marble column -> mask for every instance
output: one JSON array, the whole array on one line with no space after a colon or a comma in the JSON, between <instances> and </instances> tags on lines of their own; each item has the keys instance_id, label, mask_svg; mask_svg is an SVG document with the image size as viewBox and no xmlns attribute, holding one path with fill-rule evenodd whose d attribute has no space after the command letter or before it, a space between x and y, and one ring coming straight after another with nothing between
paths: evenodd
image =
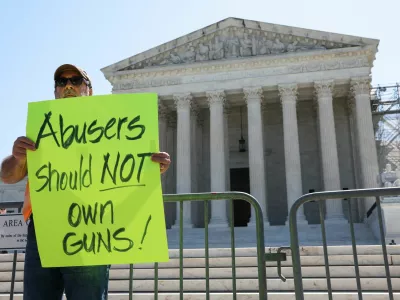
<instances>
[{"instance_id":1,"label":"marble column","mask_svg":"<svg viewBox=\"0 0 400 300\"><path fill-rule=\"evenodd\" d=\"M291 207L297 199L303 195L300 153L298 130L297 111L297 84L290 84L288 85L282 85L278 86L280 95L282 107L283 120L284 142L285 166L288 212L290 212ZM298 222L306 223L304 212L304 204L297 210L297 218ZM288 219L285 224L288 225Z\"/></svg>"},{"instance_id":2,"label":"marble column","mask_svg":"<svg viewBox=\"0 0 400 300\"><path fill-rule=\"evenodd\" d=\"M226 190L226 179L225 158L224 117L223 109L224 110L225 95L223 91L211 91L206 93L207 98L210 110L210 158L211 192L222 192ZM210 227L228 227L226 208L226 200L220 201L211 201L211 214Z\"/></svg>"},{"instance_id":3,"label":"marble column","mask_svg":"<svg viewBox=\"0 0 400 300\"><path fill-rule=\"evenodd\" d=\"M229 116L230 110L227 104L228 103L225 103L224 108L224 146L225 168L225 191L231 191L230 182L230 164L229 137ZM229 226L231 225L230 214L230 203L228 200L226 203L226 213L229 224Z\"/></svg>"},{"instance_id":4,"label":"marble column","mask_svg":"<svg viewBox=\"0 0 400 300\"><path fill-rule=\"evenodd\" d=\"M198 142L199 140L197 136L198 118L199 113L199 109L196 104L192 102L191 107L191 138L190 142L191 144L191 193L197 193L199 184L198 181L198 174L199 168L197 165L198 157L197 152L198 154ZM192 222L195 228L199 224L203 225L203 222L199 222L199 218L202 214L200 212L199 208L204 206L204 204L195 200L191 205Z\"/></svg>"},{"instance_id":5,"label":"marble column","mask_svg":"<svg viewBox=\"0 0 400 300\"><path fill-rule=\"evenodd\" d=\"M177 194L186 193L191 193L191 142L190 144L191 136L191 129L190 114L192 97L190 93L186 93L184 94L177 94L173 95L177 111L177 145L176 158L177 162L176 173L176 181L177 185L176 192ZM184 202L183 207L183 227L189 228L193 227L191 216L191 202ZM179 203L177 203L177 214L176 221L172 228L179 228L180 222L179 218L180 214Z\"/></svg>"},{"instance_id":6,"label":"marble column","mask_svg":"<svg viewBox=\"0 0 400 300\"><path fill-rule=\"evenodd\" d=\"M203 133L204 121L203 116L199 113L197 116L197 121L196 134L197 138L196 143L196 150L197 150L196 154L197 158L196 163L196 167L198 171L197 174L197 188L198 192L200 192L204 191L205 176L203 176L204 172L203 161ZM204 203L198 203L203 207L204 207Z\"/></svg>"},{"instance_id":7,"label":"marble column","mask_svg":"<svg viewBox=\"0 0 400 300\"><path fill-rule=\"evenodd\" d=\"M230 110L225 103L224 110L224 145L225 159L226 179L226 191L230 191L230 166L229 161L230 163L229 153L230 155L229 146L229 118Z\"/></svg>"},{"instance_id":8,"label":"marble column","mask_svg":"<svg viewBox=\"0 0 400 300\"><path fill-rule=\"evenodd\" d=\"M197 137L198 115L199 110L198 107L193 103L192 102L191 109L191 162L191 192L194 193L198 192L198 181L197 179L198 169L196 165L197 159L197 147L198 147L197 143L198 139Z\"/></svg>"},{"instance_id":9,"label":"marble column","mask_svg":"<svg viewBox=\"0 0 400 300\"><path fill-rule=\"evenodd\" d=\"M167 119L168 115L168 111L165 105L163 104L161 99L159 99L158 105L159 127L159 151L162 152L166 152L167 150L167 133L168 121ZM161 178L163 194L167 193L166 192L166 185L167 175L168 171L161 176Z\"/></svg>"},{"instance_id":10,"label":"marble column","mask_svg":"<svg viewBox=\"0 0 400 300\"><path fill-rule=\"evenodd\" d=\"M167 180L167 185L166 189L168 193L176 193L176 179L175 181L176 175L176 145L177 147L176 139L176 135L177 123L176 114L170 113L167 120L167 150L172 158L172 161L169 169L166 174ZM175 208L175 203L171 203Z\"/></svg>"},{"instance_id":11,"label":"marble column","mask_svg":"<svg viewBox=\"0 0 400 300\"><path fill-rule=\"evenodd\" d=\"M370 106L370 77L363 77L361 78L353 78L351 81L351 90L354 97L355 122L356 124L357 137L359 156L359 161L361 168L361 176L362 188L375 188L379 186L378 183L379 170L375 137L372 119L372 114ZM367 199L365 210L366 212L372 206L376 199Z\"/></svg>"},{"instance_id":12,"label":"marble column","mask_svg":"<svg viewBox=\"0 0 400 300\"><path fill-rule=\"evenodd\" d=\"M352 188L360 188L360 171L359 173L360 168L358 160L358 144L356 140L355 121L354 102L348 93L347 101L346 114L349 124L348 128L349 128L350 137L351 155L351 159L353 171L353 178L355 186ZM364 208L364 203L362 199L358 198L353 198L353 204L352 208L355 214L354 222L358 222L363 219L364 211L363 206Z\"/></svg>"},{"instance_id":13,"label":"marble column","mask_svg":"<svg viewBox=\"0 0 400 300\"><path fill-rule=\"evenodd\" d=\"M263 92L261 87L252 87L248 88L244 88L244 98L247 104L248 120L248 137L250 182L250 192L259 202L263 212L264 222L267 227L269 225L268 216L266 186L265 162L264 155L263 123L262 119L261 106ZM255 213L252 207L249 225L255 225Z\"/></svg>"},{"instance_id":14,"label":"marble column","mask_svg":"<svg viewBox=\"0 0 400 300\"><path fill-rule=\"evenodd\" d=\"M166 147L167 145L167 116L168 114L167 109L160 98L158 98L158 109L159 141L159 151L162 152L167 151ZM161 181L162 193L164 194L168 193L166 191L167 181L167 177L166 177L168 172L167 172L161 175ZM168 225L168 216L169 216L167 203L164 203L164 211L167 227Z\"/></svg>"},{"instance_id":15,"label":"marble column","mask_svg":"<svg viewBox=\"0 0 400 300\"><path fill-rule=\"evenodd\" d=\"M333 106L333 94L334 81L321 81L314 84L317 97L319 124L320 142L322 162L323 182L325 191L341 190L339 166L338 157L336 136ZM340 222L345 220L343 212L342 201L332 200L326 200L326 220L329 221Z\"/></svg>"},{"instance_id":16,"label":"marble column","mask_svg":"<svg viewBox=\"0 0 400 300\"><path fill-rule=\"evenodd\" d=\"M172 194L176 193L176 136L176 115L172 112L168 115L167 122L167 141L166 150L170 155L172 159L171 164L168 170L165 174L165 178L166 184L164 193ZM169 229L175 223L176 216L176 203L171 202L163 204L166 208L167 214L167 225Z\"/></svg>"}]
</instances>

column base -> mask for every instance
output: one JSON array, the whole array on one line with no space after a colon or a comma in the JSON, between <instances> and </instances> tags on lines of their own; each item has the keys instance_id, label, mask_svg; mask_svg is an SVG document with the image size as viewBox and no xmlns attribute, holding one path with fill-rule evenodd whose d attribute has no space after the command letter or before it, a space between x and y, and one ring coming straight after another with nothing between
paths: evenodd
<instances>
[{"instance_id":1,"label":"column base","mask_svg":"<svg viewBox=\"0 0 400 300\"><path fill-rule=\"evenodd\" d=\"M186 229L194 228L194 225L189 223L184 223L183 226L183 228L188 228ZM175 224L171 226L171 230L176 230L180 228L180 224L178 223L179 224Z\"/></svg>"},{"instance_id":2,"label":"column base","mask_svg":"<svg viewBox=\"0 0 400 300\"><path fill-rule=\"evenodd\" d=\"M250 227L255 228L256 227L256 223L254 219L254 221L250 220L250 221L247 225L247 227ZM270 227L271 227L271 226L268 220L265 220L263 221L264 225L264 229L266 229Z\"/></svg>"},{"instance_id":3,"label":"column base","mask_svg":"<svg viewBox=\"0 0 400 300\"><path fill-rule=\"evenodd\" d=\"M208 227L209 228L229 228L229 224L227 223L210 223Z\"/></svg>"},{"instance_id":4,"label":"column base","mask_svg":"<svg viewBox=\"0 0 400 300\"><path fill-rule=\"evenodd\" d=\"M344 216L336 216L332 217L327 217L325 220L325 224L328 225L339 225L348 224L348 222L345 218Z\"/></svg>"},{"instance_id":5,"label":"column base","mask_svg":"<svg viewBox=\"0 0 400 300\"><path fill-rule=\"evenodd\" d=\"M226 219L220 218L211 218L211 219L208 226L210 228L228 228L229 226L228 221Z\"/></svg>"},{"instance_id":6,"label":"column base","mask_svg":"<svg viewBox=\"0 0 400 300\"><path fill-rule=\"evenodd\" d=\"M297 219L297 225L300 226L308 226L309 224L305 217L306 216L298 216ZM289 226L289 221L288 218L285 222L285 226Z\"/></svg>"}]
</instances>

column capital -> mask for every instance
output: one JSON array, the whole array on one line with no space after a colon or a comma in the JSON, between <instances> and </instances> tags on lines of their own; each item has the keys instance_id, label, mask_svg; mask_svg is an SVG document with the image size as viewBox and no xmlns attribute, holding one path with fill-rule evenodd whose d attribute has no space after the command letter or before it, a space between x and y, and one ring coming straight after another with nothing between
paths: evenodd
<instances>
[{"instance_id":1,"label":"column capital","mask_svg":"<svg viewBox=\"0 0 400 300\"><path fill-rule=\"evenodd\" d=\"M224 105L226 98L224 90L216 90L212 91L207 91L206 94L208 104L210 107L214 104L218 104L222 103L222 105Z\"/></svg>"},{"instance_id":2,"label":"column capital","mask_svg":"<svg viewBox=\"0 0 400 300\"><path fill-rule=\"evenodd\" d=\"M334 81L332 80L327 80L323 81L315 81L314 84L315 92L318 99L325 98L332 98L333 96Z\"/></svg>"},{"instance_id":3,"label":"column capital","mask_svg":"<svg viewBox=\"0 0 400 300\"><path fill-rule=\"evenodd\" d=\"M297 84L285 84L283 85L279 85L278 87L281 103L283 102L290 101L296 102L298 93Z\"/></svg>"},{"instance_id":4,"label":"column capital","mask_svg":"<svg viewBox=\"0 0 400 300\"><path fill-rule=\"evenodd\" d=\"M260 102L261 104L263 97L263 92L262 87L246 87L248 88L243 88L244 96L246 103L249 103L249 101L255 100Z\"/></svg>"},{"instance_id":5,"label":"column capital","mask_svg":"<svg viewBox=\"0 0 400 300\"><path fill-rule=\"evenodd\" d=\"M179 94L174 94L173 96L174 102L176 106L177 110L182 109L189 108L191 107L191 103L193 98L191 94L189 93L181 93Z\"/></svg>"},{"instance_id":6,"label":"column capital","mask_svg":"<svg viewBox=\"0 0 400 300\"><path fill-rule=\"evenodd\" d=\"M350 81L351 87L350 89L352 94L354 96L362 94L370 94L371 80L371 78L369 77L354 77L356 78L351 78L351 83Z\"/></svg>"}]
</instances>

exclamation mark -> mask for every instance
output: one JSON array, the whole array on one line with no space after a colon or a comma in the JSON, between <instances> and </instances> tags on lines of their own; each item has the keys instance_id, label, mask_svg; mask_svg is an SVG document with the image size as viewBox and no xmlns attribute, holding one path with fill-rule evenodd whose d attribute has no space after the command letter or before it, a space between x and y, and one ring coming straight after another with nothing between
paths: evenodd
<instances>
[{"instance_id":1,"label":"exclamation mark","mask_svg":"<svg viewBox=\"0 0 400 300\"><path fill-rule=\"evenodd\" d=\"M141 246L142 246L144 240L147 233L147 231L149 224L151 220L151 216L150 214L146 224L143 235L142 234ZM142 247L139 247L140 251L142 248Z\"/></svg>"}]
</instances>

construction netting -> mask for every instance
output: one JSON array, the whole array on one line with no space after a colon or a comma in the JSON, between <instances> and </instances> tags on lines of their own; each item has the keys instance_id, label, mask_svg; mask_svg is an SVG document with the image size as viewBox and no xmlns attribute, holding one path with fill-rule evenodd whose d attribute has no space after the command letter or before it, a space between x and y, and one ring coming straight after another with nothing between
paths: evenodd
<instances>
[{"instance_id":1,"label":"construction netting","mask_svg":"<svg viewBox=\"0 0 400 300\"><path fill-rule=\"evenodd\" d=\"M398 83L395 84L371 87L371 106L373 117L373 121L377 146L379 166L380 172L381 172L385 169L387 164L391 164L392 170L400 169L400 87Z\"/></svg>"}]
</instances>

